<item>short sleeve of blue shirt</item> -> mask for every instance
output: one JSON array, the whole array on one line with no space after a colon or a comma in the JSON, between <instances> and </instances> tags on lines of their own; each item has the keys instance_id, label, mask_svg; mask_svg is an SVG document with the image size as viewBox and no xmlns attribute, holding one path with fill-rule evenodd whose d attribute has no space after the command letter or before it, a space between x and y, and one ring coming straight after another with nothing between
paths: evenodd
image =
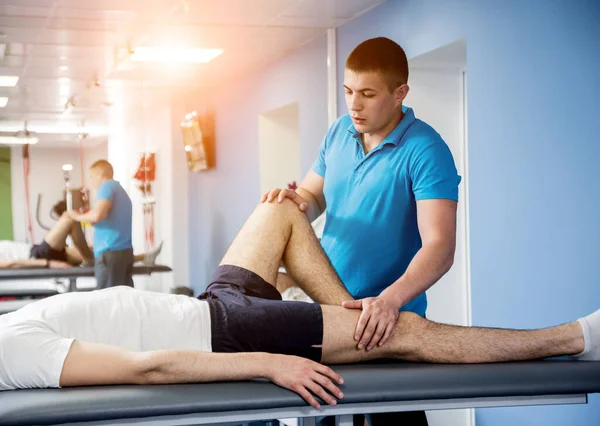
<instances>
[{"instance_id":1,"label":"short sleeve of blue shirt","mask_svg":"<svg viewBox=\"0 0 600 426\"><path fill-rule=\"evenodd\" d=\"M323 140L320 147L318 156L312 166L312 170L320 176L323 177L325 176L326 168L325 155L327 147L327 135Z\"/></svg>"},{"instance_id":2,"label":"short sleeve of blue shirt","mask_svg":"<svg viewBox=\"0 0 600 426\"><path fill-rule=\"evenodd\" d=\"M330 127L320 146L318 157L315 161L312 166L312 170L320 176L324 178L326 171L326 156L327 152L330 147L330 142L334 140L338 137L341 130L344 130L344 116L338 118L334 124ZM345 125L347 128L347 122Z\"/></svg>"},{"instance_id":3,"label":"short sleeve of blue shirt","mask_svg":"<svg viewBox=\"0 0 600 426\"><path fill-rule=\"evenodd\" d=\"M112 202L113 200L114 193L115 189L113 185L111 185L111 181L107 181L100 185L100 186L97 191L96 198L98 200L107 200Z\"/></svg>"},{"instance_id":4,"label":"short sleeve of blue shirt","mask_svg":"<svg viewBox=\"0 0 600 426\"><path fill-rule=\"evenodd\" d=\"M415 200L434 199L448 199L458 201L458 188L461 178L457 172L451 152L447 145L440 141L429 146L418 156L410 168L410 172Z\"/></svg>"}]
</instances>

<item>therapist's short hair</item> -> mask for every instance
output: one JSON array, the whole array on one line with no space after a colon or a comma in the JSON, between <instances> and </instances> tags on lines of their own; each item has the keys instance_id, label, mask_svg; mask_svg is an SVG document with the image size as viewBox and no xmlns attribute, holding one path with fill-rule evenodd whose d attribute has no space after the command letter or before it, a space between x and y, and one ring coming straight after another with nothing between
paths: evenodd
<instances>
[{"instance_id":1,"label":"therapist's short hair","mask_svg":"<svg viewBox=\"0 0 600 426\"><path fill-rule=\"evenodd\" d=\"M107 178L112 179L114 175L114 171L112 165L107 161L102 159L96 161L90 166L90 170L96 169L100 169L102 173L103 176Z\"/></svg>"},{"instance_id":2,"label":"therapist's short hair","mask_svg":"<svg viewBox=\"0 0 600 426\"><path fill-rule=\"evenodd\" d=\"M384 37L377 37L365 41L361 43L351 52L346 61L345 68L356 73L365 72L374 72L382 74L390 92L403 84L407 83L409 74L407 57L402 47L392 40Z\"/></svg>"}]
</instances>

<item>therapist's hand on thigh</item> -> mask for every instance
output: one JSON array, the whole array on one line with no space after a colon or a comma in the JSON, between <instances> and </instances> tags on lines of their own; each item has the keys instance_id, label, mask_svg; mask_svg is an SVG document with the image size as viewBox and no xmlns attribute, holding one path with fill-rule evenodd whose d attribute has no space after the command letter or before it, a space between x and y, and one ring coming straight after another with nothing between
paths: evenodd
<instances>
[{"instance_id":1,"label":"therapist's hand on thigh","mask_svg":"<svg viewBox=\"0 0 600 426\"><path fill-rule=\"evenodd\" d=\"M319 409L320 405L314 396L317 396L330 405L336 405L337 399L341 399L343 395L337 384L342 384L343 380L341 376L336 373L330 368L319 363L304 358L287 355L279 355L273 354L267 367L267 378L277 385L293 391L299 395L314 408Z\"/></svg>"},{"instance_id":2,"label":"therapist's hand on thigh","mask_svg":"<svg viewBox=\"0 0 600 426\"><path fill-rule=\"evenodd\" d=\"M261 203L267 202L269 203L275 200L279 203L283 202L284 198L288 198L296 203L301 211L306 212L308 209L308 205L307 201L294 190L288 189L281 189L277 188L270 191L264 194L261 198Z\"/></svg>"},{"instance_id":3,"label":"therapist's hand on thigh","mask_svg":"<svg viewBox=\"0 0 600 426\"><path fill-rule=\"evenodd\" d=\"M376 346L382 346L388 340L399 317L398 307L384 297L381 296L342 302L342 306L348 309L361 309L362 311L355 332L355 340L359 341L358 348L361 349L371 350Z\"/></svg>"}]
</instances>

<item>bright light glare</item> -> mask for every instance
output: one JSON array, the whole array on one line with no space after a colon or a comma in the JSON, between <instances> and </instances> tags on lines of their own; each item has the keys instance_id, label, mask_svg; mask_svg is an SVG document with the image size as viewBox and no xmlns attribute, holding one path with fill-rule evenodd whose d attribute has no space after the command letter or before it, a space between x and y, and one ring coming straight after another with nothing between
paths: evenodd
<instances>
[{"instance_id":1,"label":"bright light glare","mask_svg":"<svg viewBox=\"0 0 600 426\"><path fill-rule=\"evenodd\" d=\"M179 48L166 48L140 47L135 49L134 53L131 56L131 60L139 62L154 62L177 63L207 63L223 53L223 49L203 49L199 48L195 49Z\"/></svg>"}]
</instances>

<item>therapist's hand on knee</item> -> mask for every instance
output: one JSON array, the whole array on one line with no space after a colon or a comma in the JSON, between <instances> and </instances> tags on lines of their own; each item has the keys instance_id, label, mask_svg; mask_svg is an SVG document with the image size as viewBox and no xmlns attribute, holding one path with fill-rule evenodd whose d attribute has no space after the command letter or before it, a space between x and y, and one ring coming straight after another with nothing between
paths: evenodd
<instances>
[{"instance_id":1,"label":"therapist's hand on knee","mask_svg":"<svg viewBox=\"0 0 600 426\"><path fill-rule=\"evenodd\" d=\"M358 348L370 350L377 346L381 346L387 342L399 317L398 307L386 298L382 296L342 302L342 306L348 309L361 309L362 311L356 328L354 337L356 341L359 341Z\"/></svg>"},{"instance_id":2,"label":"therapist's hand on knee","mask_svg":"<svg viewBox=\"0 0 600 426\"><path fill-rule=\"evenodd\" d=\"M279 203L283 202L284 198L288 198L296 203L299 207L300 211L305 212L308 210L308 204L306 200L295 191L290 189L281 189L277 188L266 193L261 197L261 203L267 202L269 203L275 200Z\"/></svg>"},{"instance_id":3,"label":"therapist's hand on knee","mask_svg":"<svg viewBox=\"0 0 600 426\"><path fill-rule=\"evenodd\" d=\"M286 355L279 355L273 354L267 367L268 372L267 378L277 385L293 391L300 395L303 399L313 407L319 409L320 405L314 396L317 396L330 405L336 405L337 399L341 399L343 395L337 384L343 384L343 379L330 368L319 363L301 357Z\"/></svg>"}]
</instances>

